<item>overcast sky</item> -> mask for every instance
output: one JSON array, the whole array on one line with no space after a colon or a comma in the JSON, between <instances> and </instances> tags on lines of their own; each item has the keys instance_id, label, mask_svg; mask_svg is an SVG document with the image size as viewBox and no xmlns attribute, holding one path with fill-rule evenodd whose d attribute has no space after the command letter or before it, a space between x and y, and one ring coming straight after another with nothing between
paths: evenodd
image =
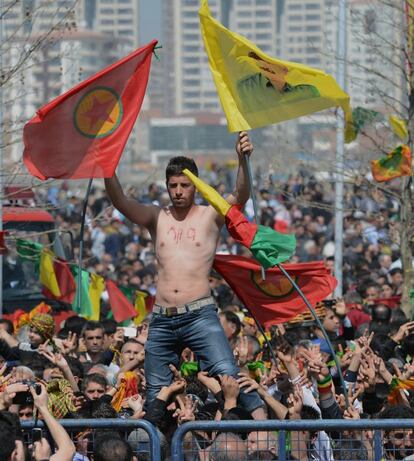
<instances>
[{"instance_id":1,"label":"overcast sky","mask_svg":"<svg viewBox=\"0 0 414 461\"><path fill-rule=\"evenodd\" d=\"M161 41L161 1L169 1L167 0L140 0L140 40L142 44L146 43L155 38Z\"/></svg>"}]
</instances>

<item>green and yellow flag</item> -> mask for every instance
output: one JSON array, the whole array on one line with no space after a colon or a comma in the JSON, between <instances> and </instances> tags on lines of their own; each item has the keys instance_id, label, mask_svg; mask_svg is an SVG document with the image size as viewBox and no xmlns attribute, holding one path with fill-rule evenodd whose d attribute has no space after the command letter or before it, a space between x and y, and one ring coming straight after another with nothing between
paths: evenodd
<instances>
[{"instance_id":1,"label":"green and yellow flag","mask_svg":"<svg viewBox=\"0 0 414 461\"><path fill-rule=\"evenodd\" d=\"M332 107L342 107L345 113L346 123L345 136L347 143L355 138L348 94L341 89L333 78L322 71L303 65L276 59L269 56L247 39L227 29L211 16L207 0L202 0L199 13L203 40L220 100L227 119L229 130L232 132L252 129L314 113Z\"/></svg>"},{"instance_id":2,"label":"green and yellow flag","mask_svg":"<svg viewBox=\"0 0 414 461\"><path fill-rule=\"evenodd\" d=\"M412 176L412 156L410 148L406 145L401 145L397 147L385 157L371 162L372 175L376 181L381 182L388 181L395 178L403 176Z\"/></svg>"}]
</instances>

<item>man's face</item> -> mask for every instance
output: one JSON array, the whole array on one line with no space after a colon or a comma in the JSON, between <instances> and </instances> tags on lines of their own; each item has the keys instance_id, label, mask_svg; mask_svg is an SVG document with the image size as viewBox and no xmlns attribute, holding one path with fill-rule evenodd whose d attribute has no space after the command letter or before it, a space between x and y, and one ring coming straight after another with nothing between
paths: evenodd
<instances>
[{"instance_id":1,"label":"man's face","mask_svg":"<svg viewBox=\"0 0 414 461\"><path fill-rule=\"evenodd\" d=\"M395 272L391 277L392 283L395 287L399 287L402 283L403 281L403 277L402 273L398 272Z\"/></svg>"},{"instance_id":2,"label":"man's face","mask_svg":"<svg viewBox=\"0 0 414 461\"><path fill-rule=\"evenodd\" d=\"M43 371L43 380L47 382L49 382L54 379L59 379L63 378L63 374L61 370L57 367L53 368L48 368Z\"/></svg>"},{"instance_id":3,"label":"man's face","mask_svg":"<svg viewBox=\"0 0 414 461\"><path fill-rule=\"evenodd\" d=\"M132 342L127 342L122 349L121 356L123 365L124 364L130 362L136 359L138 359L143 356L142 355L144 350L144 346L138 343Z\"/></svg>"},{"instance_id":4,"label":"man's face","mask_svg":"<svg viewBox=\"0 0 414 461\"><path fill-rule=\"evenodd\" d=\"M86 348L88 353L98 353L103 350L104 336L102 328L98 328L93 330L86 330L84 334L84 339Z\"/></svg>"},{"instance_id":5,"label":"man's face","mask_svg":"<svg viewBox=\"0 0 414 461\"><path fill-rule=\"evenodd\" d=\"M220 315L220 321L225 333L226 338L228 339L232 337L235 331L235 327L233 323L227 321L225 316L224 315Z\"/></svg>"},{"instance_id":6,"label":"man's face","mask_svg":"<svg viewBox=\"0 0 414 461\"><path fill-rule=\"evenodd\" d=\"M32 420L34 412L33 411L33 407L31 406L20 406L18 412L18 414L20 421Z\"/></svg>"},{"instance_id":7,"label":"man's face","mask_svg":"<svg viewBox=\"0 0 414 461\"><path fill-rule=\"evenodd\" d=\"M178 175L176 176L171 176L167 183L167 189L171 200L175 208L188 208L192 206L194 202L195 191L195 187L189 179L184 175Z\"/></svg>"},{"instance_id":8,"label":"man's face","mask_svg":"<svg viewBox=\"0 0 414 461\"><path fill-rule=\"evenodd\" d=\"M372 301L378 298L379 296L379 292L377 288L378 287L370 286L372 287L368 287L366 291L366 300L368 301Z\"/></svg>"},{"instance_id":9,"label":"man's face","mask_svg":"<svg viewBox=\"0 0 414 461\"><path fill-rule=\"evenodd\" d=\"M84 393L88 399L93 400L97 400L102 397L105 393L106 390L105 387L98 383L93 382L89 382L86 387Z\"/></svg>"},{"instance_id":10,"label":"man's face","mask_svg":"<svg viewBox=\"0 0 414 461\"><path fill-rule=\"evenodd\" d=\"M414 431L407 429L405 430L400 430L390 431L387 438L387 442L385 445L387 452L391 459L401 460L402 459L413 454L414 453L413 444Z\"/></svg>"},{"instance_id":11,"label":"man's face","mask_svg":"<svg viewBox=\"0 0 414 461\"><path fill-rule=\"evenodd\" d=\"M262 451L269 451L276 455L277 451L277 441L273 434L269 432L263 431L254 431L249 433L247 442L248 448L248 453L251 454L255 452Z\"/></svg>"}]
</instances>

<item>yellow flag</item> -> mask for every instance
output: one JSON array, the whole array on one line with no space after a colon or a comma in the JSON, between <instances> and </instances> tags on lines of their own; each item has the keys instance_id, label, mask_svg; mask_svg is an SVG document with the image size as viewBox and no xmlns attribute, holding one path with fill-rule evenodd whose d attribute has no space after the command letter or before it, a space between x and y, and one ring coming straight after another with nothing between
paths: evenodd
<instances>
[{"instance_id":1,"label":"yellow flag","mask_svg":"<svg viewBox=\"0 0 414 461\"><path fill-rule=\"evenodd\" d=\"M352 116L348 94L341 89L333 78L320 70L303 65L276 59L269 56L247 39L227 29L211 16L207 0L202 0L199 13L201 26L201 31L211 70L226 117L230 132L252 129L314 113L332 107L342 107L345 113L346 125L345 138L348 143L356 138L352 123Z\"/></svg>"},{"instance_id":2,"label":"yellow flag","mask_svg":"<svg viewBox=\"0 0 414 461\"><path fill-rule=\"evenodd\" d=\"M389 123L394 134L404 141L407 140L408 136L408 131L406 121L395 116L390 114L389 119Z\"/></svg>"},{"instance_id":3,"label":"yellow flag","mask_svg":"<svg viewBox=\"0 0 414 461\"><path fill-rule=\"evenodd\" d=\"M133 319L134 323L136 326L140 325L146 316L147 315L146 304L145 300L148 295L147 293L137 290L136 293L135 304L135 308L137 312L137 316Z\"/></svg>"},{"instance_id":4,"label":"yellow flag","mask_svg":"<svg viewBox=\"0 0 414 461\"><path fill-rule=\"evenodd\" d=\"M89 296L92 308L92 314L90 315L89 320L100 321L100 305L101 295L105 288L105 282L103 277L98 275L94 273L90 273Z\"/></svg>"},{"instance_id":5,"label":"yellow flag","mask_svg":"<svg viewBox=\"0 0 414 461\"><path fill-rule=\"evenodd\" d=\"M55 296L60 298L61 294L56 276L54 269L53 258L54 254L50 250L46 249L42 249L40 260L40 282Z\"/></svg>"},{"instance_id":6,"label":"yellow flag","mask_svg":"<svg viewBox=\"0 0 414 461\"><path fill-rule=\"evenodd\" d=\"M224 216L226 215L231 206L214 188L207 184L192 173L188 169L184 169L183 173L189 178L196 188L202 195L216 210L220 214Z\"/></svg>"}]
</instances>

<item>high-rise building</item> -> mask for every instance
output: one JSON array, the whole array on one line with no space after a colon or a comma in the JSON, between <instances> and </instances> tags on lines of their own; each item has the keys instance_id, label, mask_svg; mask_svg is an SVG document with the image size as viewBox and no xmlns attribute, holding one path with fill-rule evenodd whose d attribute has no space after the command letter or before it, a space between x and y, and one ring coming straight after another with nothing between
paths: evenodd
<instances>
[{"instance_id":1,"label":"high-rise building","mask_svg":"<svg viewBox=\"0 0 414 461\"><path fill-rule=\"evenodd\" d=\"M208 61L201 36L198 13L200 5L199 0L171 0L163 4L163 54L165 63L164 72L165 79L164 88L165 113L179 115L198 112L221 112L221 107L218 100L216 88L209 68ZM210 0L209 5L212 15L220 22L250 39L264 51L270 54L275 54L277 44L276 33L277 29L276 0Z\"/></svg>"}]
</instances>

